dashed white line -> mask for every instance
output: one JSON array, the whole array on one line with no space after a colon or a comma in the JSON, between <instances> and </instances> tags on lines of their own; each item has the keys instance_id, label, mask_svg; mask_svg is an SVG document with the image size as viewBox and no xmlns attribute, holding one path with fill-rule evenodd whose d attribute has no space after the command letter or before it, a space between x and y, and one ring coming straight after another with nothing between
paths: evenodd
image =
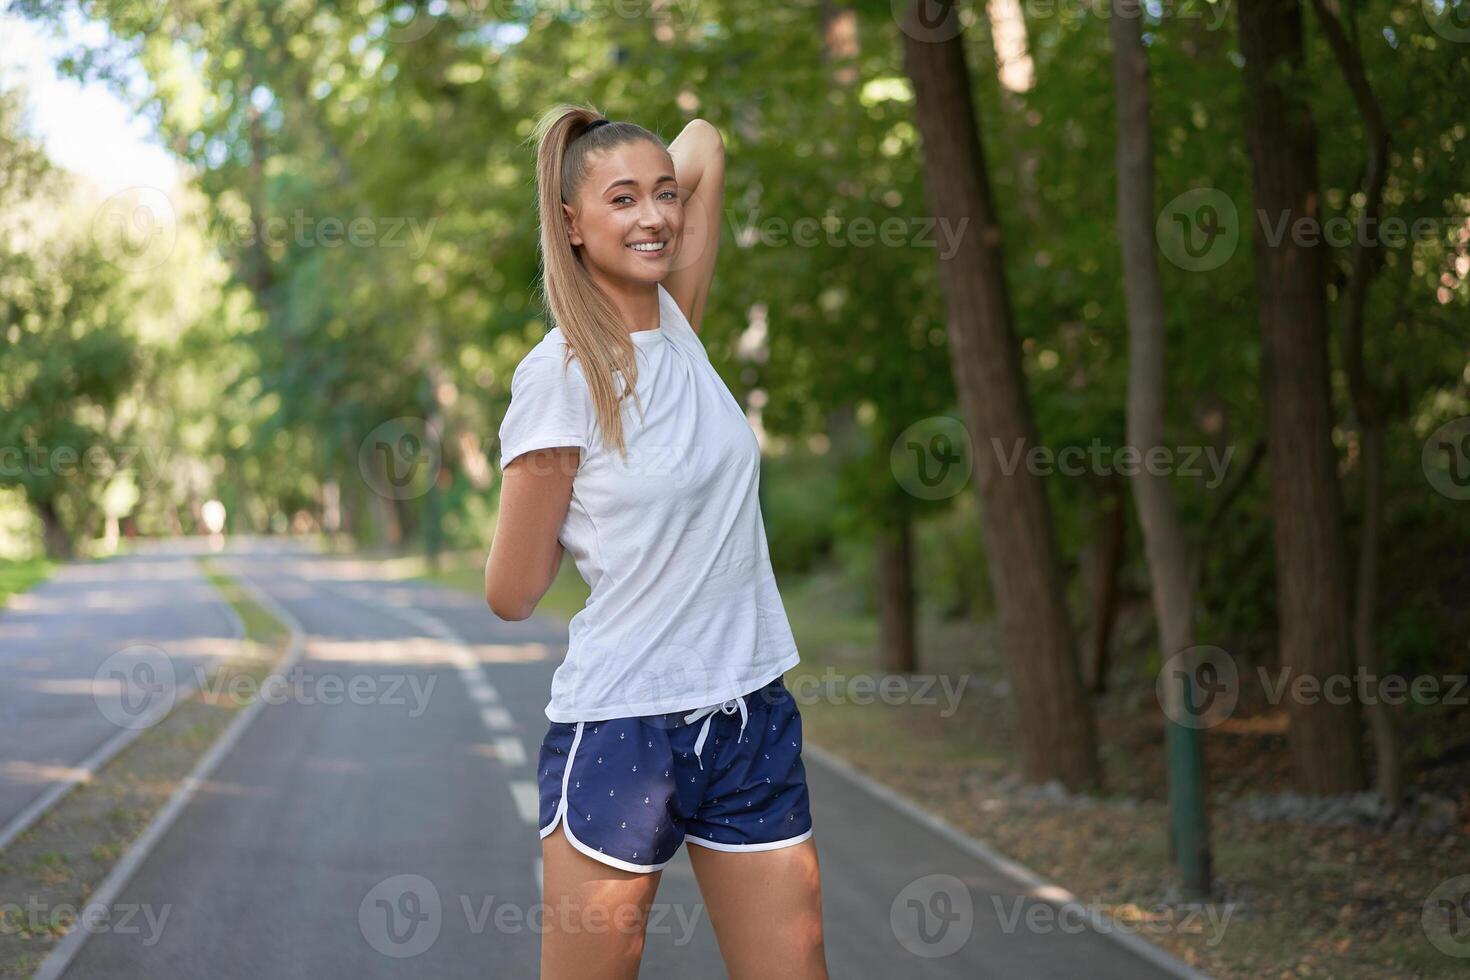
<instances>
[{"instance_id":1,"label":"dashed white line","mask_svg":"<svg viewBox=\"0 0 1470 980\"><path fill-rule=\"evenodd\" d=\"M508 730L514 727L513 721L508 711L502 707L487 707L481 709L481 716L485 725L492 730Z\"/></svg>"},{"instance_id":2,"label":"dashed white line","mask_svg":"<svg viewBox=\"0 0 1470 980\"><path fill-rule=\"evenodd\" d=\"M494 687L481 681L467 685L469 693L472 699L481 703L488 703L498 701L500 697Z\"/></svg>"},{"instance_id":3,"label":"dashed white line","mask_svg":"<svg viewBox=\"0 0 1470 980\"><path fill-rule=\"evenodd\" d=\"M529 781L511 781L510 786L517 810L524 821L533 826L537 824L539 817L539 791L536 783Z\"/></svg>"},{"instance_id":4,"label":"dashed white line","mask_svg":"<svg viewBox=\"0 0 1470 980\"><path fill-rule=\"evenodd\" d=\"M524 765L527 760L527 755L520 739L514 736L503 736L493 739L497 757L507 765L518 766Z\"/></svg>"}]
</instances>

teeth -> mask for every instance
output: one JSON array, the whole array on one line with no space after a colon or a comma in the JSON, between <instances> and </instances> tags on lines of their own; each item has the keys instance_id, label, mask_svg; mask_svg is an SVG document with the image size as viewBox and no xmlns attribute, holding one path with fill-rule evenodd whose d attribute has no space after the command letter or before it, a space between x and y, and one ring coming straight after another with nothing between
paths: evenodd
<instances>
[{"instance_id":1,"label":"teeth","mask_svg":"<svg viewBox=\"0 0 1470 980\"><path fill-rule=\"evenodd\" d=\"M635 244L628 246L635 250L648 252L661 251L665 243L659 242L657 243Z\"/></svg>"}]
</instances>

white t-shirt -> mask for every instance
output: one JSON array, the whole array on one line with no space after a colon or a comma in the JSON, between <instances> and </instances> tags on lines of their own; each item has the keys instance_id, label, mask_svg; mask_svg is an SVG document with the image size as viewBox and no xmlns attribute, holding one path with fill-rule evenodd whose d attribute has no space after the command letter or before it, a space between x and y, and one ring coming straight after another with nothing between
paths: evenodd
<instances>
[{"instance_id":1,"label":"white t-shirt","mask_svg":"<svg viewBox=\"0 0 1470 980\"><path fill-rule=\"evenodd\" d=\"M692 709L719 703L764 686L800 661L771 566L758 497L760 452L747 418L711 363L699 337L668 292L659 284L660 327L633 333L643 418L630 397L623 406L627 460L601 442L601 431L579 360L562 367L565 342L558 327L551 329L517 366L511 383L512 399L500 429L501 469L526 451L557 446L582 447L568 513L558 535L591 590L586 605L570 620L568 654L553 676L546 716L556 722L589 721Z\"/></svg>"}]
</instances>

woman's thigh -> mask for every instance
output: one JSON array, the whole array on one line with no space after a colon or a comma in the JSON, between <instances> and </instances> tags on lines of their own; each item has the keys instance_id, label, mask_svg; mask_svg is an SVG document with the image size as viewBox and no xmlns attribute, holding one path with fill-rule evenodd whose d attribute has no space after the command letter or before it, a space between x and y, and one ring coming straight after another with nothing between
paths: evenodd
<instances>
[{"instance_id":1,"label":"woman's thigh","mask_svg":"<svg viewBox=\"0 0 1470 980\"><path fill-rule=\"evenodd\" d=\"M638 873L610 867L574 849L559 826L542 839L544 913L541 952L541 980L584 980L636 980L642 955L649 906L653 900L662 872Z\"/></svg>"},{"instance_id":2,"label":"woman's thigh","mask_svg":"<svg viewBox=\"0 0 1470 980\"><path fill-rule=\"evenodd\" d=\"M687 850L731 980L747 980L775 976L797 980L827 980L825 959L819 862L813 837L797 844L764 851L731 852L690 844Z\"/></svg>"}]
</instances>

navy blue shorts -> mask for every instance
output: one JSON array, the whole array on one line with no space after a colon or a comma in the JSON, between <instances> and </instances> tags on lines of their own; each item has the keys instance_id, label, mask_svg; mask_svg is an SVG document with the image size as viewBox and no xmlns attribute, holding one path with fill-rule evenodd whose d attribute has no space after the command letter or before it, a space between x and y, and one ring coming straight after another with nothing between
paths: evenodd
<instances>
[{"instance_id":1,"label":"navy blue shorts","mask_svg":"<svg viewBox=\"0 0 1470 980\"><path fill-rule=\"evenodd\" d=\"M760 851L796 844L813 833L802 756L801 714L780 677L761 688L718 705L682 712L573 723L552 722L539 752L540 837L546 838L564 818L566 838L581 852L614 868L650 873L666 865L684 840L722 851Z\"/></svg>"}]
</instances>

